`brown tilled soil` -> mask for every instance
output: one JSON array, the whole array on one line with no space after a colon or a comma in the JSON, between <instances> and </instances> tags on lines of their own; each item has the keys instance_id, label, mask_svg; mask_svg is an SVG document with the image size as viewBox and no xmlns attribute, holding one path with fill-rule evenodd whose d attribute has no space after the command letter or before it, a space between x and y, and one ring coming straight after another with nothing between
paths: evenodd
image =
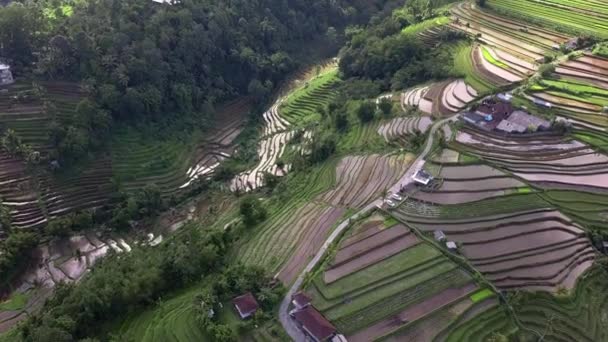
<instances>
[{"instance_id":1,"label":"brown tilled soil","mask_svg":"<svg viewBox=\"0 0 608 342\"><path fill-rule=\"evenodd\" d=\"M340 249L335 256L332 262L332 266L336 267L372 249L378 248L409 233L409 231L404 225L397 225L395 227L381 231L380 233L376 234Z\"/></svg>"},{"instance_id":2,"label":"brown tilled soil","mask_svg":"<svg viewBox=\"0 0 608 342\"><path fill-rule=\"evenodd\" d=\"M371 265L375 264L408 248L420 242L416 236L411 233L379 248L373 249L337 267L326 270L324 274L324 281L328 284Z\"/></svg>"},{"instance_id":3,"label":"brown tilled soil","mask_svg":"<svg viewBox=\"0 0 608 342\"><path fill-rule=\"evenodd\" d=\"M414 198L418 200L444 205L449 205L466 203L478 201L485 199L502 196L506 193L502 190L490 190L492 191L472 192L443 192L439 191L435 192L418 192L412 196Z\"/></svg>"},{"instance_id":4,"label":"brown tilled soil","mask_svg":"<svg viewBox=\"0 0 608 342\"><path fill-rule=\"evenodd\" d=\"M376 338L387 334L403 325L410 323L421 318L435 310L467 295L477 289L477 284L470 283L458 288L450 288L432 296L417 304L411 306L394 316L387 318L360 331L353 335L348 337L348 341L359 342L365 342L374 340Z\"/></svg>"},{"instance_id":5,"label":"brown tilled soil","mask_svg":"<svg viewBox=\"0 0 608 342\"><path fill-rule=\"evenodd\" d=\"M321 247L331 229L345 212L343 208L330 208L323 212L321 216L319 217L309 225L305 227L306 231L299 240L300 241L294 253L285 264L279 273L278 278L285 284L289 284L295 279L302 269Z\"/></svg>"},{"instance_id":6,"label":"brown tilled soil","mask_svg":"<svg viewBox=\"0 0 608 342\"><path fill-rule=\"evenodd\" d=\"M364 223L361 227L360 226L357 232L346 239L339 245L343 248L351 244L355 243L363 239L365 239L373 235L381 232L384 225L383 221L372 221Z\"/></svg>"}]
</instances>

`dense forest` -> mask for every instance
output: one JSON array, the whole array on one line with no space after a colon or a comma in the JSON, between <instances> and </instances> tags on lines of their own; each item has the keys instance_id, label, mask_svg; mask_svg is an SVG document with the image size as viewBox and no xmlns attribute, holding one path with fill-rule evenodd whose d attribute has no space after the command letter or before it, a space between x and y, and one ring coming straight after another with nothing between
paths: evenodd
<instances>
[{"instance_id":1,"label":"dense forest","mask_svg":"<svg viewBox=\"0 0 608 342\"><path fill-rule=\"evenodd\" d=\"M367 28L353 27L346 31L347 44L341 51L340 69L346 78L350 78L375 82L380 89L385 90L391 89L395 90L404 88L434 79L440 79L452 76L453 58L449 50L436 48L426 45L415 35L401 33L404 29L430 19L445 15L440 8L454 0L414 0L408 2L406 6L393 12L391 16L382 19L378 18L372 20ZM446 30L439 39L445 42L453 42L464 38L464 35L452 31Z\"/></svg>"},{"instance_id":2,"label":"dense forest","mask_svg":"<svg viewBox=\"0 0 608 342\"><path fill-rule=\"evenodd\" d=\"M58 122L49 128L51 141L63 159L77 159L90 150L101 146L113 121L129 122L178 120L189 114L196 114L199 122L212 112L214 105L239 96L250 95L262 103L282 79L298 66L297 54L305 42L324 37L327 45L336 44L338 28L366 20L371 13L375 13L387 1L339 0L284 0L230 1L184 0L174 4L160 4L150 0L120 1L116 0L64 1L51 0L37 1L23 0L0 10L0 56L11 64L19 77L32 74L41 79L82 81L94 101L82 105L71 122Z\"/></svg>"}]
</instances>

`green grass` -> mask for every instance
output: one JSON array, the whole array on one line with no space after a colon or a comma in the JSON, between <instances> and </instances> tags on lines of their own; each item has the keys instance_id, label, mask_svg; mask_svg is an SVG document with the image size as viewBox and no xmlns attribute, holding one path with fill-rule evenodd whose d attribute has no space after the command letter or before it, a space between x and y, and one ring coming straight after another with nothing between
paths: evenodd
<instances>
[{"instance_id":1,"label":"green grass","mask_svg":"<svg viewBox=\"0 0 608 342\"><path fill-rule=\"evenodd\" d=\"M605 19L587 12L588 13L577 11L567 7L581 8L581 2L566 2L559 0L550 0L541 2L522 0L487 0L487 6L500 13L508 15L533 24L540 24L549 28L556 29L579 35L591 35L602 38L608 38L608 25ZM607 13L605 3L595 2L591 9ZM555 7L556 3L566 7L565 8Z\"/></svg>"},{"instance_id":2,"label":"green grass","mask_svg":"<svg viewBox=\"0 0 608 342\"><path fill-rule=\"evenodd\" d=\"M20 310L24 308L28 301L30 296L27 294L22 293L14 292L9 298L2 302L0 302L0 310L15 311Z\"/></svg>"},{"instance_id":3,"label":"green grass","mask_svg":"<svg viewBox=\"0 0 608 342\"><path fill-rule=\"evenodd\" d=\"M194 299L200 288L195 286L163 301L160 305L155 306L143 311L130 314L120 325L117 329L123 340L143 341L147 342L158 341L166 342L173 341L177 342L202 341L212 341L205 334L197 321L193 305Z\"/></svg>"},{"instance_id":4,"label":"green grass","mask_svg":"<svg viewBox=\"0 0 608 342\"><path fill-rule=\"evenodd\" d=\"M343 331L348 334L361 329L402 310L450 287L461 286L471 281L470 277L460 269L456 268L450 271L432 275L428 273L417 273L400 282L392 283L386 287L391 291L374 291L364 300L360 297L334 309L323 313L335 324L339 331Z\"/></svg>"},{"instance_id":5,"label":"green grass","mask_svg":"<svg viewBox=\"0 0 608 342\"><path fill-rule=\"evenodd\" d=\"M494 65L504 69L509 69L509 66L504 63L500 61L495 59L491 54L487 48L482 46L482 53L484 58L489 62Z\"/></svg>"},{"instance_id":6,"label":"green grass","mask_svg":"<svg viewBox=\"0 0 608 342\"><path fill-rule=\"evenodd\" d=\"M517 188L516 191L519 194L528 194L534 191L533 190L533 189L529 187L520 187L522 188Z\"/></svg>"},{"instance_id":7,"label":"green grass","mask_svg":"<svg viewBox=\"0 0 608 342\"><path fill-rule=\"evenodd\" d=\"M551 335L547 340L576 341L608 341L608 332L605 328L608 317L608 272L600 267L594 267L579 278L576 288L570 295L562 296L554 296L546 292L528 293L521 293L514 306L516 315L525 327L542 331L550 327Z\"/></svg>"},{"instance_id":8,"label":"green grass","mask_svg":"<svg viewBox=\"0 0 608 342\"><path fill-rule=\"evenodd\" d=\"M148 184L156 184L161 190L164 195L170 195L179 191L179 187L187 181L186 171L191 167L194 150L200 140L200 132L161 139L155 138L153 134L149 134L130 127L122 127L115 130L111 146L114 178L127 190L136 190Z\"/></svg>"},{"instance_id":9,"label":"green grass","mask_svg":"<svg viewBox=\"0 0 608 342\"><path fill-rule=\"evenodd\" d=\"M482 301L494 295L493 291L489 289L481 289L470 296L470 299L475 303L481 302Z\"/></svg>"},{"instance_id":10,"label":"green grass","mask_svg":"<svg viewBox=\"0 0 608 342\"><path fill-rule=\"evenodd\" d=\"M449 24L452 18L445 16L438 17L423 21L419 23L405 27L401 32L401 34L406 35L412 35L420 33L431 28Z\"/></svg>"},{"instance_id":11,"label":"green grass","mask_svg":"<svg viewBox=\"0 0 608 342\"><path fill-rule=\"evenodd\" d=\"M506 311L499 305L484 312L473 319L465 322L453 329L446 340L449 342L464 342L462 341L479 342L494 341L497 334L508 335L512 332L517 330L516 326L511 320Z\"/></svg>"},{"instance_id":12,"label":"green grass","mask_svg":"<svg viewBox=\"0 0 608 342\"><path fill-rule=\"evenodd\" d=\"M279 109L280 114L288 121L292 124L298 126L304 126L318 122L321 118L321 114L318 109L327 105L333 98L336 94L334 87L339 81L337 69L330 69L330 70L313 79L291 93L285 100Z\"/></svg>"},{"instance_id":13,"label":"green grass","mask_svg":"<svg viewBox=\"0 0 608 342\"><path fill-rule=\"evenodd\" d=\"M284 189L267 203L268 219L238 241L240 248L236 249L234 258L246 264L262 266L271 271L277 271L288 258L297 242L293 238L297 232L291 227L285 225L293 216L318 194L331 188L334 184L337 159L331 159L304 172L296 172L288 174L283 181L285 185ZM286 235L282 233L291 233Z\"/></svg>"},{"instance_id":14,"label":"green grass","mask_svg":"<svg viewBox=\"0 0 608 342\"><path fill-rule=\"evenodd\" d=\"M388 228L393 226L399 223L396 219L392 217L389 217L384 220L384 227Z\"/></svg>"},{"instance_id":15,"label":"green grass","mask_svg":"<svg viewBox=\"0 0 608 342\"><path fill-rule=\"evenodd\" d=\"M473 46L470 44L461 43L454 48L454 74L461 75L465 78L465 82L475 89L480 95L484 94L488 94L495 91L496 87L487 81L483 79L483 77L475 72L472 57L471 59Z\"/></svg>"},{"instance_id":16,"label":"green grass","mask_svg":"<svg viewBox=\"0 0 608 342\"><path fill-rule=\"evenodd\" d=\"M506 213L550 207L549 203L543 200L543 198L533 192L528 194L514 194L470 203L455 205L445 205L440 207L440 216L443 218L467 218L488 216Z\"/></svg>"},{"instance_id":17,"label":"green grass","mask_svg":"<svg viewBox=\"0 0 608 342\"><path fill-rule=\"evenodd\" d=\"M357 290L374 282L399 273L405 272L409 269L442 255L439 251L426 244L419 244L389 258L345 277L329 284L324 284L322 273L318 275L316 283L325 298L335 298Z\"/></svg>"}]
</instances>

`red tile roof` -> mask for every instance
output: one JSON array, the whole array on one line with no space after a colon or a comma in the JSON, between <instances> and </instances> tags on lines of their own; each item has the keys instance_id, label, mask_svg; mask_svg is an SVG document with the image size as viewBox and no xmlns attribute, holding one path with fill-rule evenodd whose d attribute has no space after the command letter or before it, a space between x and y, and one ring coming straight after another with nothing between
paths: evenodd
<instances>
[{"instance_id":1,"label":"red tile roof","mask_svg":"<svg viewBox=\"0 0 608 342\"><path fill-rule=\"evenodd\" d=\"M302 307L308 305L312 300L309 296L302 292L299 292L294 295L293 296L292 298L297 304L298 305Z\"/></svg>"},{"instance_id":2,"label":"red tile roof","mask_svg":"<svg viewBox=\"0 0 608 342\"><path fill-rule=\"evenodd\" d=\"M336 332L336 328L322 315L315 308L311 306L307 306L307 307L294 313L294 317L297 322L311 335L318 341L324 341L333 336Z\"/></svg>"},{"instance_id":3,"label":"red tile roof","mask_svg":"<svg viewBox=\"0 0 608 342\"><path fill-rule=\"evenodd\" d=\"M233 299L232 302L238 310L242 315L246 316L256 311L259 307L258 303L250 291L247 293Z\"/></svg>"}]
</instances>

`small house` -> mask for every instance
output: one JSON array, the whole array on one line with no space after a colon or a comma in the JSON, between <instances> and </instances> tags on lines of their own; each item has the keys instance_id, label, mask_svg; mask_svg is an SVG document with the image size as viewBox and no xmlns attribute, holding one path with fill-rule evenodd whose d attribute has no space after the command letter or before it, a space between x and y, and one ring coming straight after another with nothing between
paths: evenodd
<instances>
[{"instance_id":1,"label":"small house","mask_svg":"<svg viewBox=\"0 0 608 342\"><path fill-rule=\"evenodd\" d=\"M232 302L241 319L246 319L252 316L259 309L259 305L254 297L251 292L245 294L240 296L233 299Z\"/></svg>"},{"instance_id":2,"label":"small house","mask_svg":"<svg viewBox=\"0 0 608 342\"><path fill-rule=\"evenodd\" d=\"M433 176L428 173L423 169L422 169L417 172L416 172L412 178L416 183L426 186L427 185L433 180Z\"/></svg>"},{"instance_id":3,"label":"small house","mask_svg":"<svg viewBox=\"0 0 608 342\"><path fill-rule=\"evenodd\" d=\"M337 331L335 327L320 313L312 306L309 305L302 309L292 313L292 316L303 331L312 341L321 342L330 341L335 336Z\"/></svg>"},{"instance_id":4,"label":"small house","mask_svg":"<svg viewBox=\"0 0 608 342\"><path fill-rule=\"evenodd\" d=\"M0 86L13 84L14 82L13 76L9 65L2 63L0 63Z\"/></svg>"},{"instance_id":5,"label":"small house","mask_svg":"<svg viewBox=\"0 0 608 342\"><path fill-rule=\"evenodd\" d=\"M435 230L434 232L434 236L435 240L439 242L444 241L447 239L446 235L440 230Z\"/></svg>"},{"instance_id":6,"label":"small house","mask_svg":"<svg viewBox=\"0 0 608 342\"><path fill-rule=\"evenodd\" d=\"M292 296L292 303L296 309L296 310L300 310L310 305L310 304L312 300L309 296L302 292L299 292Z\"/></svg>"}]
</instances>

